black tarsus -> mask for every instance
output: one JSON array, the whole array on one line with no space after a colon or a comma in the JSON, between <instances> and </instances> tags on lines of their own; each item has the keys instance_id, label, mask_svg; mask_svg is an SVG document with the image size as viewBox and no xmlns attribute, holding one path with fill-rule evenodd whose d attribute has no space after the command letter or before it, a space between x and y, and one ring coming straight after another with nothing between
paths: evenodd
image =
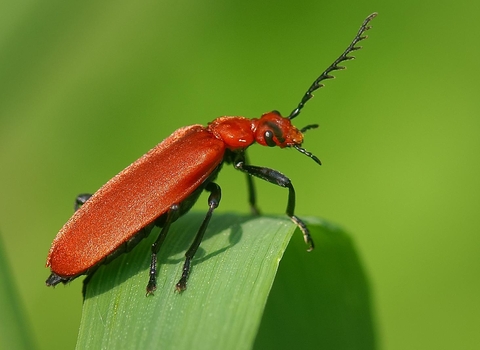
<instances>
[{"instance_id":1,"label":"black tarsus","mask_svg":"<svg viewBox=\"0 0 480 350\"><path fill-rule=\"evenodd\" d=\"M355 58L352 56L348 56L351 52L362 48L355 45L359 42L367 38L367 35L363 36L364 33L372 27L368 25L371 20L377 16L377 13L373 13L365 19L358 32L354 39L343 53L321 74L312 84L304 95L297 107L294 109L288 117L290 120L298 116L301 110L304 106L313 96L313 92L318 89L324 86L324 84L319 83L324 80L334 78L334 75L329 75L332 71L345 69L345 66L338 66L341 62L353 59Z\"/></svg>"}]
</instances>

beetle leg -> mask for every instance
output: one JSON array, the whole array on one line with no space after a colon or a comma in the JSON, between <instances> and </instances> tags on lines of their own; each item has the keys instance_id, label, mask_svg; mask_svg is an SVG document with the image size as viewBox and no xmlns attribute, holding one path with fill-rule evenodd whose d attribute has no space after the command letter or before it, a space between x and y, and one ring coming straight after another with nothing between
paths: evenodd
<instances>
[{"instance_id":1,"label":"beetle leg","mask_svg":"<svg viewBox=\"0 0 480 350\"><path fill-rule=\"evenodd\" d=\"M93 195L91 194L79 194L76 198L75 200L74 209L76 211Z\"/></svg>"},{"instance_id":2,"label":"beetle leg","mask_svg":"<svg viewBox=\"0 0 480 350\"><path fill-rule=\"evenodd\" d=\"M221 198L221 190L220 186L212 182L207 185L205 189L211 193L208 200L209 209L195 237L193 242L187 251L185 255L186 259L182 271L182 275L180 280L176 285L176 289L179 293L186 289L187 280L190 273L191 267L191 262L202 240L210 220L213 212L218 206L220 202Z\"/></svg>"},{"instance_id":3,"label":"beetle leg","mask_svg":"<svg viewBox=\"0 0 480 350\"><path fill-rule=\"evenodd\" d=\"M305 223L294 214L295 204L295 191L290 179L278 171L269 168L249 165L245 165L245 161L240 154L238 158L234 163L234 167L239 170L244 172L249 175L257 177L282 187L288 188L289 192L286 213L295 224L299 227L303 234L305 243L308 245L308 251L313 250L314 244L309 231Z\"/></svg>"},{"instance_id":4,"label":"beetle leg","mask_svg":"<svg viewBox=\"0 0 480 350\"><path fill-rule=\"evenodd\" d=\"M160 233L154 243L152 244L151 251L152 252L149 276L149 281L146 288L146 294L147 296L151 294L155 291L157 286L156 282L157 272L157 255L160 248L165 239L171 224L178 217L179 205L177 204L172 205L167 213L167 217L165 222Z\"/></svg>"},{"instance_id":5,"label":"beetle leg","mask_svg":"<svg viewBox=\"0 0 480 350\"><path fill-rule=\"evenodd\" d=\"M250 208L252 215L256 216L260 215L260 211L256 203L256 191L254 183L253 178L250 174L246 173L247 186L248 190ZM247 159L246 155L244 152L244 157L246 162L249 162L245 159Z\"/></svg>"},{"instance_id":6,"label":"beetle leg","mask_svg":"<svg viewBox=\"0 0 480 350\"><path fill-rule=\"evenodd\" d=\"M55 273L52 272L48 278L47 277L46 284L48 286L55 286L61 282L65 284L71 280L72 279L61 277Z\"/></svg>"}]
</instances>

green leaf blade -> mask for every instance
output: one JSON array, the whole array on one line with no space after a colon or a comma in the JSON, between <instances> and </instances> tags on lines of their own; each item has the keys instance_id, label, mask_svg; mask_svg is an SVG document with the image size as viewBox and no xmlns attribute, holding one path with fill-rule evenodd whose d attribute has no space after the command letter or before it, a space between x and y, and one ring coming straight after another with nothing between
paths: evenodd
<instances>
[{"instance_id":1,"label":"green leaf blade","mask_svg":"<svg viewBox=\"0 0 480 350\"><path fill-rule=\"evenodd\" d=\"M253 344L261 318L262 313L282 255L295 228L288 218L284 219L261 217L256 218L227 215L218 215L214 217L193 263L187 290L180 294L175 291L175 285L181 275L184 254L204 216L197 214L189 214L174 224L159 254L158 288L154 296L145 297L145 288L148 278L148 270L150 255L150 245L159 231L154 231L150 237L129 253L121 256L110 264L99 269L90 282L87 291L77 348L141 348L210 349L214 348L249 349Z\"/></svg>"},{"instance_id":2,"label":"green leaf blade","mask_svg":"<svg viewBox=\"0 0 480 350\"><path fill-rule=\"evenodd\" d=\"M187 290L180 294L175 291L175 285L181 275L185 253L203 219L203 215L191 213L178 220L171 228L169 235L160 250L157 291L154 296L145 297L150 259L150 245L155 240L158 230L132 250L97 271L88 285L77 346L78 349L101 348L129 349L134 348L189 349L244 349L272 347L285 348L292 343L305 348L325 344L343 344L335 340L340 335L361 341L357 334L365 334L366 341L361 344L372 344L373 334L367 284L351 242L343 232L320 221L310 220L309 225L318 246L312 253L306 253L306 247L298 232L287 255L277 276L277 269L296 226L286 217L257 217L222 214L215 215L193 262ZM315 337L305 342L313 333L323 334L322 339ZM300 327L292 326L292 322L299 322ZM317 329L326 325L324 333ZM267 313L263 314L268 300ZM334 310L340 310L337 318ZM275 287L269 295L276 278Z\"/></svg>"}]
</instances>

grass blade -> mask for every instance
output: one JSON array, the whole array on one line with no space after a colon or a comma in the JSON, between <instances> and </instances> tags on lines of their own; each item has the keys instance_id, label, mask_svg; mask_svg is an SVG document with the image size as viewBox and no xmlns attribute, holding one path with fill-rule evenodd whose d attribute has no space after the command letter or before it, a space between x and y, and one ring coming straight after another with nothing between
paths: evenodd
<instances>
[{"instance_id":1,"label":"grass blade","mask_svg":"<svg viewBox=\"0 0 480 350\"><path fill-rule=\"evenodd\" d=\"M0 323L0 343L2 349L36 349L35 342L32 334L29 320L26 316L22 302L19 297L20 293L17 289L9 263L5 253L2 236L0 235L0 308L1 312Z\"/></svg>"},{"instance_id":2,"label":"grass blade","mask_svg":"<svg viewBox=\"0 0 480 350\"><path fill-rule=\"evenodd\" d=\"M78 349L103 349L110 348L121 349L144 348L181 349L251 349L255 341L262 316L281 258L296 227L291 222L288 218L239 216L226 214L215 215L207 231L206 236L194 260L187 290L181 294L174 292L174 287L180 276L183 263L183 256L203 218L201 214L192 213L183 217L174 224L159 254L158 288L154 296L145 297L145 287L147 282L150 253L150 245L157 235L156 231L131 252L120 257L110 264L99 269L88 285L77 346ZM306 257L315 253L303 252ZM298 292L302 290L302 286L297 286Z\"/></svg>"}]
</instances>

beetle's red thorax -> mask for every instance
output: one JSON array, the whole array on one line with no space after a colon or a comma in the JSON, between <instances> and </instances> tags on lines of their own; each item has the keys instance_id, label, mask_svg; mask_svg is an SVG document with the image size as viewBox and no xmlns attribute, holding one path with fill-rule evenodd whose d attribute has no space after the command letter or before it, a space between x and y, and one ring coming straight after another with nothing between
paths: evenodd
<instances>
[{"instance_id":1,"label":"beetle's red thorax","mask_svg":"<svg viewBox=\"0 0 480 350\"><path fill-rule=\"evenodd\" d=\"M233 150L246 148L255 142L254 135L252 128L252 120L244 117L237 117L225 116L217 118L208 124L207 129L226 144L227 148Z\"/></svg>"}]
</instances>

